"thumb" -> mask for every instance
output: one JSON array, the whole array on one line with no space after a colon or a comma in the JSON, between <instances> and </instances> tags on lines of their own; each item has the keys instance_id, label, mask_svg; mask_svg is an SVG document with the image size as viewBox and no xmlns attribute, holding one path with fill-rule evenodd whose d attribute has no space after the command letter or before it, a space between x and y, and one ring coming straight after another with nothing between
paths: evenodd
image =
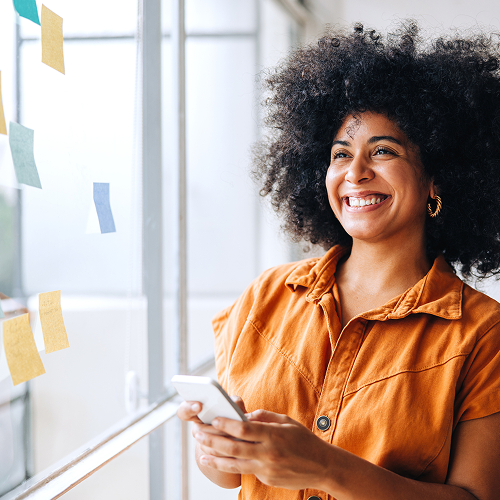
<instances>
[{"instance_id":1,"label":"thumb","mask_svg":"<svg viewBox=\"0 0 500 500\"><path fill-rule=\"evenodd\" d=\"M242 413L246 413L246 410L245 405L241 397L237 396L231 396L231 398L236 405L244 412Z\"/></svg>"}]
</instances>

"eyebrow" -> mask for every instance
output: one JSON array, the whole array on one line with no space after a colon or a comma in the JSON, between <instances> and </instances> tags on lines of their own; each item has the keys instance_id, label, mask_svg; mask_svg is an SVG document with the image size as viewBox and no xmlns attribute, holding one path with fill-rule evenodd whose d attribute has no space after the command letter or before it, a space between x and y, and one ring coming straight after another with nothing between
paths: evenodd
<instances>
[{"instance_id":1,"label":"eyebrow","mask_svg":"<svg viewBox=\"0 0 500 500\"><path fill-rule=\"evenodd\" d=\"M373 136L368 140L368 144L371 144L379 141L384 140L403 146L403 144L399 140L392 136ZM347 141L336 140L332 142L332 147L337 144L340 145L348 147L351 146L351 143Z\"/></svg>"}]
</instances>

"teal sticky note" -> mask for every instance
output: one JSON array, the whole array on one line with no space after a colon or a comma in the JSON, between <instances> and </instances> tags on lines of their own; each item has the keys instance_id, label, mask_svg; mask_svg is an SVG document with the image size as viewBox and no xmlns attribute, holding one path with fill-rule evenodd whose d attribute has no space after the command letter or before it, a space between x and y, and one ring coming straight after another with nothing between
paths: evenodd
<instances>
[{"instance_id":1,"label":"teal sticky note","mask_svg":"<svg viewBox=\"0 0 500 500\"><path fill-rule=\"evenodd\" d=\"M40 22L37 7L36 0L13 0L15 9L20 16L30 20L39 25L40 25Z\"/></svg>"},{"instance_id":2,"label":"teal sticky note","mask_svg":"<svg viewBox=\"0 0 500 500\"><path fill-rule=\"evenodd\" d=\"M9 142L16 175L18 182L24 184L39 188L41 189L41 184L34 158L34 131L28 128L10 121L9 134Z\"/></svg>"}]
</instances>

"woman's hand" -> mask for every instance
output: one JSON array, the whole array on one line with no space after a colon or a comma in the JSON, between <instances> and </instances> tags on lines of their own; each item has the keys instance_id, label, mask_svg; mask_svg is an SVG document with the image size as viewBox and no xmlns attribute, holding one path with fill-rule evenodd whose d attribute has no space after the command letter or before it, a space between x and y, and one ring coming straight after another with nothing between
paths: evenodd
<instances>
[{"instance_id":1,"label":"woman's hand","mask_svg":"<svg viewBox=\"0 0 500 500\"><path fill-rule=\"evenodd\" d=\"M240 422L225 418L219 418L213 421L213 428L227 435L214 434L199 426L194 435L204 453L200 455L200 463L218 470L235 474L254 474L259 480L267 485L291 489L320 488L324 481L333 448L301 424L286 416L263 410L258 410L248 415L250 422Z\"/></svg>"},{"instance_id":2,"label":"woman's hand","mask_svg":"<svg viewBox=\"0 0 500 500\"><path fill-rule=\"evenodd\" d=\"M211 481L220 486L226 488L235 488L241 485L241 478L240 474L229 473L217 470L209 465L201 464L198 458L203 455L217 453L216 451L197 443L195 454L198 465L203 474L208 477ZM223 436L228 436L223 432L216 429L211 425L204 424L198 416L202 409L202 404L199 402L184 402L178 407L177 414L178 418L186 422L192 422L192 432L193 436L200 432L202 433ZM238 405L243 412L245 412L244 402L238 396L232 396L233 401Z\"/></svg>"}]
</instances>

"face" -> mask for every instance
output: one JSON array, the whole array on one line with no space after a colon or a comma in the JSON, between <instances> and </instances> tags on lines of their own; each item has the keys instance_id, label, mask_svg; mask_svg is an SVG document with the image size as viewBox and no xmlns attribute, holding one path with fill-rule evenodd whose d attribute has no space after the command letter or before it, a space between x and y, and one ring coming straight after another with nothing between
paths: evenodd
<instances>
[{"instance_id":1,"label":"face","mask_svg":"<svg viewBox=\"0 0 500 500\"><path fill-rule=\"evenodd\" d=\"M331 154L331 162L327 173L326 184L330 204L334 213L348 234L356 239L374 242L398 238L424 238L427 199L436 195L432 182L425 177L417 149L395 123L390 120L384 115L366 112L356 117L351 116L347 117L334 139Z\"/></svg>"}]
</instances>

